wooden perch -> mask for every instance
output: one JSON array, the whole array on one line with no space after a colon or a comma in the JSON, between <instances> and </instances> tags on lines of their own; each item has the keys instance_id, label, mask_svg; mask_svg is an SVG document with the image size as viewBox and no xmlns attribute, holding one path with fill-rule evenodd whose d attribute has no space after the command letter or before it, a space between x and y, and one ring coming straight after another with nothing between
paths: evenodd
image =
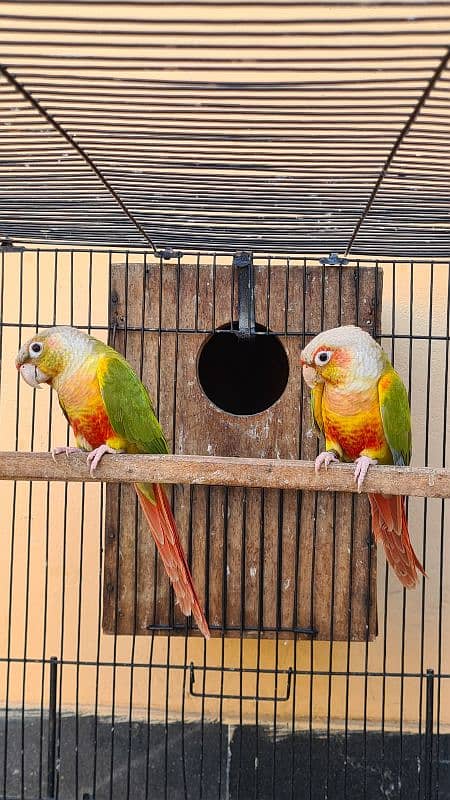
<instances>
[{"instance_id":1,"label":"wooden perch","mask_svg":"<svg viewBox=\"0 0 450 800\"><path fill-rule=\"evenodd\" d=\"M306 461L185 455L105 455L96 472L96 478L91 478L84 454L57 455L55 462L49 453L4 452L0 454L0 480L86 481L119 482L127 483L141 481L182 484L225 485L233 486L347 492L357 492L353 477L354 466L350 464L333 465L316 475L313 462ZM363 491L416 496L445 498L450 497L450 469L438 468L377 466L371 467L363 485Z\"/></svg>"}]
</instances>

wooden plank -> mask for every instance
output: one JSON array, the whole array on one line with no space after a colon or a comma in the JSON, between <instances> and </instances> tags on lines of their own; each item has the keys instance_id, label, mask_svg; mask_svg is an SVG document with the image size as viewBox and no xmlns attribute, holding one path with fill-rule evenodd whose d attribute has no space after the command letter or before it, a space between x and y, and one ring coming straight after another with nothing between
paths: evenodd
<instances>
[{"instance_id":1,"label":"wooden plank","mask_svg":"<svg viewBox=\"0 0 450 800\"><path fill-rule=\"evenodd\" d=\"M352 556L351 567L351 590L352 602L351 609L350 634L349 638L356 641L364 640L369 632L372 639L377 633L377 624L376 565L377 551L374 541L371 536L370 513L367 507L369 502L366 497L356 495L354 499L354 505L351 552Z\"/></svg>"},{"instance_id":2,"label":"wooden plank","mask_svg":"<svg viewBox=\"0 0 450 800\"><path fill-rule=\"evenodd\" d=\"M334 607L333 600L334 589L341 588L335 586L334 579L340 582L340 576L334 571L336 507L335 495L328 493L320 493L317 497L315 523L313 574L311 581L313 586L313 627L320 631L320 637L326 639L339 638L337 627L338 620L333 618ZM321 302L315 310L314 318L310 320L310 329L329 329L339 325L341 304L344 300L339 281L339 270L322 267L318 275L318 281L320 288ZM325 443L321 442L319 449L323 448Z\"/></svg>"},{"instance_id":3,"label":"wooden plank","mask_svg":"<svg viewBox=\"0 0 450 800\"><path fill-rule=\"evenodd\" d=\"M226 557L224 559L226 518L225 509L225 500L226 492L222 487L214 486L210 491L209 517L206 521L207 525L209 548L209 563L208 567L209 591L206 601L206 606L209 610L208 618L211 626L218 630L223 628L226 615L224 585L226 574Z\"/></svg>"},{"instance_id":4,"label":"wooden plank","mask_svg":"<svg viewBox=\"0 0 450 800\"><path fill-rule=\"evenodd\" d=\"M142 622L139 618L139 612L142 608L139 578L140 574L139 565L145 561L148 548L148 530L140 528L136 497L133 486L120 486L117 511L119 518L119 557L116 567L117 592L118 592L116 633L123 635L132 631L138 633L142 631ZM135 371L142 377L142 346L143 342L142 325L144 321L145 307L144 303L146 278L144 262L132 263L127 262L125 268L124 282L119 294L117 307L124 319L124 329L117 331L116 347L122 351ZM106 508L106 518L114 512L107 495ZM119 292L118 282L115 290Z\"/></svg>"},{"instance_id":5,"label":"wooden plank","mask_svg":"<svg viewBox=\"0 0 450 800\"><path fill-rule=\"evenodd\" d=\"M332 598L333 608L333 636L342 640L348 639L350 632L360 621L360 595L357 591L353 591L352 580L352 542L355 537L354 529L357 523L353 513L352 496L338 494L334 495L335 501L333 564L333 594ZM367 572L365 568L362 581L367 583ZM358 628L362 640L365 636L365 631Z\"/></svg>"},{"instance_id":6,"label":"wooden plank","mask_svg":"<svg viewBox=\"0 0 450 800\"><path fill-rule=\"evenodd\" d=\"M281 554L280 595L280 608L279 617L282 628L287 630L292 627L295 616L295 608L296 594L295 590L296 572L297 498L297 491L284 491L279 493L282 500L282 505Z\"/></svg>"},{"instance_id":7,"label":"wooden plank","mask_svg":"<svg viewBox=\"0 0 450 800\"><path fill-rule=\"evenodd\" d=\"M107 484L106 489L105 518L105 537L103 589L102 626L111 633L117 634L119 627L119 600L120 592L119 585L121 521L121 507L122 487L118 485ZM112 269L111 276L109 316L111 333L109 339L110 344L123 352L125 348L125 336L127 305L126 300L127 290L126 269L118 270Z\"/></svg>"},{"instance_id":8,"label":"wooden plank","mask_svg":"<svg viewBox=\"0 0 450 800\"><path fill-rule=\"evenodd\" d=\"M137 608L138 602L138 576L137 571L139 538L137 532L138 525L136 511L137 507L135 490L131 485L120 484L119 489L118 516L119 520L119 555L116 565L116 582L118 594L117 601L117 625L116 630L117 634L128 633L131 625L133 632L138 632Z\"/></svg>"},{"instance_id":9,"label":"wooden plank","mask_svg":"<svg viewBox=\"0 0 450 800\"><path fill-rule=\"evenodd\" d=\"M154 615L154 594L143 597L141 586L150 585L152 571L155 561L155 549L148 528L137 510L136 496L132 486L122 485L118 493L108 486L106 496L106 531L114 529L114 520L119 520L117 549L110 555L105 547L105 576L108 570L108 586L113 585L116 594L115 609L117 617L113 622L114 633L146 633ZM110 343L122 352L140 377L148 380L148 375L143 375L143 351L144 335L141 327L146 324L147 306L149 299L146 290L148 279L144 262L126 262L122 270L113 270L112 296L114 296L114 307L110 316L113 326ZM103 613L103 626L107 631L111 613L106 604L109 593L104 596Z\"/></svg>"},{"instance_id":10,"label":"wooden plank","mask_svg":"<svg viewBox=\"0 0 450 800\"><path fill-rule=\"evenodd\" d=\"M118 600L117 591L117 584L119 549L119 526L120 522L119 511L119 497L120 485L110 483L107 487L107 505L108 511L105 522L105 544L104 551L102 627L110 633L116 633L117 609Z\"/></svg>"},{"instance_id":11,"label":"wooden plank","mask_svg":"<svg viewBox=\"0 0 450 800\"><path fill-rule=\"evenodd\" d=\"M283 492L268 489L264 494L264 568L262 585L263 589L263 625L265 629L274 630L281 628L283 614L283 602L285 595L283 591L283 557L285 549L284 533L290 521L289 505L284 503ZM298 407L296 390L294 397L291 390L299 385L294 377L298 367L300 340L297 335L292 338L284 337L283 333L287 327L287 264L282 262L273 264L273 260L268 258L267 277L265 293L261 297L268 307L266 314L266 325L269 330L277 332L288 356L290 369L290 380L284 396L292 410ZM300 425L300 416L298 411L293 413L290 420L283 414L283 431L278 440L278 451L285 456L286 448L295 456L298 443L297 435ZM297 381L301 381L300 370Z\"/></svg>"},{"instance_id":12,"label":"wooden plank","mask_svg":"<svg viewBox=\"0 0 450 800\"><path fill-rule=\"evenodd\" d=\"M196 321L195 330L202 330L209 332L213 330L214 326L214 269L211 263L205 264L200 262L198 266L198 293L196 299Z\"/></svg>"},{"instance_id":13,"label":"wooden plank","mask_svg":"<svg viewBox=\"0 0 450 800\"><path fill-rule=\"evenodd\" d=\"M137 633L149 633L158 625L169 625L169 583L164 575L164 582L167 599L164 603L165 611L160 617L156 609L160 608L161 586L159 579L161 572L157 550L142 512L138 516L138 531L139 547L137 600L138 618L138 626ZM161 300L162 294L162 280L160 265L152 260L144 266L146 271L145 294L145 305L143 319L145 329L142 340L143 353L142 358L142 380L149 390L157 414L159 413L161 389L161 347L160 334L162 314Z\"/></svg>"},{"instance_id":14,"label":"wooden plank","mask_svg":"<svg viewBox=\"0 0 450 800\"><path fill-rule=\"evenodd\" d=\"M354 510L353 499L347 495L335 494L334 556L333 635L341 639L351 638L351 631L356 629L358 633L357 638L364 640L367 629L360 623L368 617L363 608L367 596L362 589L368 580L367 564L360 561L352 559L355 538L359 545L361 542L361 533ZM361 276L357 270L347 270L339 266L333 270L338 279L338 292L341 299L339 310L339 325L354 324L358 313L357 308L358 286ZM353 571L354 565L361 570L361 581L353 584ZM360 514L368 511L361 508ZM366 516L365 525L370 517ZM366 542L370 536L366 534ZM372 636L375 629L371 629Z\"/></svg>"},{"instance_id":15,"label":"wooden plank","mask_svg":"<svg viewBox=\"0 0 450 800\"><path fill-rule=\"evenodd\" d=\"M274 630L277 626L277 620L279 612L279 587L278 564L279 524L279 492L268 488L264 493L264 499L262 511L263 515L263 569L261 586L262 590L262 629Z\"/></svg>"},{"instance_id":16,"label":"wooden plank","mask_svg":"<svg viewBox=\"0 0 450 800\"><path fill-rule=\"evenodd\" d=\"M261 523L263 492L259 489L246 489L246 537L245 560L244 588L245 592L244 613L244 627L257 630L260 621L260 606L261 594L260 590L261 570Z\"/></svg>"},{"instance_id":17,"label":"wooden plank","mask_svg":"<svg viewBox=\"0 0 450 800\"><path fill-rule=\"evenodd\" d=\"M245 490L240 487L230 487L226 493L226 504L225 508L226 522L226 554L224 583L226 587L226 617L225 624L238 631L243 624L243 614L245 614L245 605L242 601L242 576L244 551L243 546L245 520L244 497Z\"/></svg>"},{"instance_id":18,"label":"wooden plank","mask_svg":"<svg viewBox=\"0 0 450 800\"><path fill-rule=\"evenodd\" d=\"M233 279L232 280L233 273L229 265L219 264L214 258L213 269L213 298L214 314L213 325L214 329L227 325L236 319L235 310ZM198 304L201 305L201 300Z\"/></svg>"},{"instance_id":19,"label":"wooden plank","mask_svg":"<svg viewBox=\"0 0 450 800\"><path fill-rule=\"evenodd\" d=\"M299 557L297 589L297 626L306 629L315 627L314 583L315 569L315 536L317 509L319 499L317 495L308 491L303 491L301 499ZM303 272L304 290L304 303L302 309L303 325L305 332L316 332L321 329L322 287L322 278L323 270L319 267L306 267ZM300 457L312 460L316 457L318 450L318 440L311 428L310 392L304 381L301 379L301 412ZM305 344L313 337L305 335Z\"/></svg>"},{"instance_id":20,"label":"wooden plank","mask_svg":"<svg viewBox=\"0 0 450 800\"><path fill-rule=\"evenodd\" d=\"M267 263L262 263L260 262L254 265L255 308L255 321L259 324L265 327L269 327L269 304L267 301L269 289L268 279L269 269Z\"/></svg>"},{"instance_id":21,"label":"wooden plank","mask_svg":"<svg viewBox=\"0 0 450 800\"><path fill-rule=\"evenodd\" d=\"M207 550L208 542L208 503L209 491L208 487L196 486L187 491L188 487L184 487L182 503L178 499L175 508L180 527L188 532L186 552L191 564L192 571L195 576L195 585L198 594L204 605L209 585L207 574L208 554ZM185 516L184 524L180 518L180 513L183 509Z\"/></svg>"},{"instance_id":22,"label":"wooden plank","mask_svg":"<svg viewBox=\"0 0 450 800\"><path fill-rule=\"evenodd\" d=\"M303 304L304 300L305 267L299 266L293 266L288 260L287 287L287 296L286 325L287 331L293 333L304 331Z\"/></svg>"}]
</instances>

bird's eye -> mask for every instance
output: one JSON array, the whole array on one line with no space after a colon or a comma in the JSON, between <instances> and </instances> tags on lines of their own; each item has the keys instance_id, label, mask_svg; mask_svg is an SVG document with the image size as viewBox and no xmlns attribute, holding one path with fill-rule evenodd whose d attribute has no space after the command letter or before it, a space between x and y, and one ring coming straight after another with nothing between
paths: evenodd
<instances>
[{"instance_id":1,"label":"bird's eye","mask_svg":"<svg viewBox=\"0 0 450 800\"><path fill-rule=\"evenodd\" d=\"M42 353L43 347L42 343L36 342L35 342L31 344L29 349L30 357L36 357Z\"/></svg>"},{"instance_id":2,"label":"bird's eye","mask_svg":"<svg viewBox=\"0 0 450 800\"><path fill-rule=\"evenodd\" d=\"M323 350L316 354L315 359L315 363L319 366L323 366L328 363L331 358L333 354L333 351L327 351Z\"/></svg>"}]
</instances>

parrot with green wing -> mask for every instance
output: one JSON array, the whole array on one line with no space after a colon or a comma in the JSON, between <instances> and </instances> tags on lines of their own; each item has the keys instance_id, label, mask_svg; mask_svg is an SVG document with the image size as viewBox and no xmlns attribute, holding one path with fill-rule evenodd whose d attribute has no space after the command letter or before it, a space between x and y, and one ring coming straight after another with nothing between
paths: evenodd
<instances>
[{"instance_id":1,"label":"parrot with green wing","mask_svg":"<svg viewBox=\"0 0 450 800\"><path fill-rule=\"evenodd\" d=\"M370 465L379 464L409 465L411 456L411 427L410 412L406 388L381 347L369 334L358 327L351 325L324 331L311 340L301 353L304 380L311 389L311 405L314 427L318 435L322 434L325 439L325 451L319 454L315 462L316 472L335 461L355 462L355 480L360 491ZM383 543L388 561L403 586L413 588L419 580L419 573L426 575L411 545L406 518L404 497L380 494L368 494L375 538Z\"/></svg>"},{"instance_id":2,"label":"parrot with green wing","mask_svg":"<svg viewBox=\"0 0 450 800\"><path fill-rule=\"evenodd\" d=\"M60 406L74 433L77 447L57 447L52 452L53 456L78 450L89 451L87 459L92 476L104 453L169 453L163 432L154 412L148 392L124 357L111 347L79 330L69 326L56 326L35 335L22 346L16 358L16 366L25 382L34 388L47 383L57 392ZM205 638L210 636L208 625L200 605L183 551L174 518L163 487L154 483L136 483L135 487L140 503L182 611L187 616L192 614Z\"/></svg>"}]
</instances>

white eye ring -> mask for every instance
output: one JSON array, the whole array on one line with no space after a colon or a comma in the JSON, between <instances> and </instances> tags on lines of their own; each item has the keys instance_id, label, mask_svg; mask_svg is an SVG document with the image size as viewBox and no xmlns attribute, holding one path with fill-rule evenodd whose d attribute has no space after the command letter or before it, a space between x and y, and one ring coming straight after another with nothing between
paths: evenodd
<instances>
[{"instance_id":1,"label":"white eye ring","mask_svg":"<svg viewBox=\"0 0 450 800\"><path fill-rule=\"evenodd\" d=\"M316 355L314 359L315 364L320 367L321 366L325 366L329 361L333 355L333 351L320 350Z\"/></svg>"},{"instance_id":2,"label":"white eye ring","mask_svg":"<svg viewBox=\"0 0 450 800\"><path fill-rule=\"evenodd\" d=\"M29 354L31 358L36 358L41 354L43 350L43 346L42 343L38 342L34 342L30 345L29 350Z\"/></svg>"}]
</instances>

